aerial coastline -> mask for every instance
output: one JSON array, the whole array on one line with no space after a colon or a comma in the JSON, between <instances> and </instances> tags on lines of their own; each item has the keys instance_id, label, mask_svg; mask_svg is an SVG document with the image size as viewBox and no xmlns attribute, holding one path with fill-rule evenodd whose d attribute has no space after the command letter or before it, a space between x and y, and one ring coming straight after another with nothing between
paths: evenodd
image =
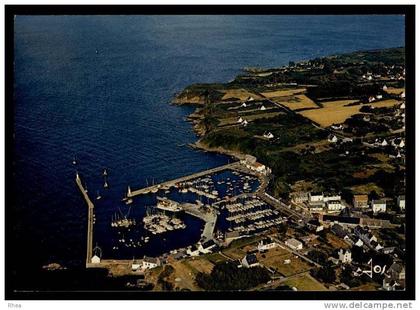
<instances>
[{"instance_id":1,"label":"aerial coastline","mask_svg":"<svg viewBox=\"0 0 420 310\"><path fill-rule=\"evenodd\" d=\"M157 200L155 211L142 219L150 232L162 234L177 227L182 230L187 226L175 214L184 211L205 221L199 242L156 257L135 258L131 261L103 258L92 249L88 251L87 268L107 268L114 277L141 275L145 279L134 288L159 290L276 289L297 290L358 289L403 289L405 284L402 278L391 288L394 269L403 270L405 192L401 182L404 177L405 129L404 48L357 52L294 63L275 69L248 69L228 84L198 84L189 86L173 99L175 105L195 105L195 111L188 116L199 139L189 146L203 151L220 153L238 160L229 164L137 190L129 188L124 200L130 204L141 196L155 196ZM367 264L365 255L369 255L377 264L384 263L384 274L369 278L358 271ZM242 267L239 278L230 283L222 283L218 276L219 272L236 273L237 263ZM311 170L317 170L316 165L321 165L323 178L295 162L309 157ZM385 174L395 179L392 187L377 178ZM199 199L187 201L179 197L184 193L196 194ZM185 277L185 267L195 265L195 274ZM82 192L86 196L77 174L76 180ZM258 181L257 186L248 186L252 180ZM232 186L232 182L239 182L239 187ZM241 276L249 282L240 283ZM88 248L94 243L88 239ZM320 156L329 158L325 163Z\"/></svg>"}]
</instances>

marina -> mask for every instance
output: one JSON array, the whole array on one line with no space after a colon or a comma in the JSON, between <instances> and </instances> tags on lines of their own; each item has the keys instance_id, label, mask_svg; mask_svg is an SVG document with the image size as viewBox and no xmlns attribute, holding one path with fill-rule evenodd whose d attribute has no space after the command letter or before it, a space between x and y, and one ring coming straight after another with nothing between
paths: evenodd
<instances>
[{"instance_id":1,"label":"marina","mask_svg":"<svg viewBox=\"0 0 420 310\"><path fill-rule=\"evenodd\" d=\"M106 209L113 210L107 221L102 212L99 216L98 236L96 241L103 250L104 259L123 259L130 256L139 257L143 252L153 256L149 250L153 245L154 251L158 251L161 247L155 245L159 243L170 251L179 247L176 242L171 246L170 240L181 238L182 234L194 231L199 232L187 236L191 240L202 240L203 242L215 240L215 231L223 228L221 223L231 222L230 229L243 233L267 229L279 223L274 219L276 210L266 209L265 204L257 199L249 199L243 204L225 202L240 197L247 197L260 190L266 183L265 176L257 174L243 166L239 161L150 186L143 189L133 190L128 186L121 202L113 206L107 201L105 193L101 194L96 190L97 204L110 206ZM88 227L88 247L92 250L94 225L96 220L92 212L91 226ZM109 173L105 168L101 174L104 185L109 186ZM104 222L111 228L112 237L104 238ZM86 191L87 186L82 186L81 177L77 177L82 192L91 203ZM92 251L87 251L87 260L90 264L92 257ZM228 210L229 214L224 213Z\"/></svg>"}]
</instances>

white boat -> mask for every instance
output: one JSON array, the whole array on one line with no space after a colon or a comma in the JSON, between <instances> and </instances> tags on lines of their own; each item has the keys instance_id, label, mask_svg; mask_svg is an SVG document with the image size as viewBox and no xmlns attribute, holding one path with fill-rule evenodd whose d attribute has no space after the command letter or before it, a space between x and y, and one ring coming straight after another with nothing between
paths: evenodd
<instances>
[{"instance_id":1,"label":"white boat","mask_svg":"<svg viewBox=\"0 0 420 310\"><path fill-rule=\"evenodd\" d=\"M99 195L99 191L97 191L97 193L96 200L100 200L102 198L100 194Z\"/></svg>"}]
</instances>

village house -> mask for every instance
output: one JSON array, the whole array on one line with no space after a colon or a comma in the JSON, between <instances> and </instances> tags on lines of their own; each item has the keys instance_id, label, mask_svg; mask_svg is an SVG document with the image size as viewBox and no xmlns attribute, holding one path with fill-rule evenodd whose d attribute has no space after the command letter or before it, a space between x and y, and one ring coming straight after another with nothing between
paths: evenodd
<instances>
[{"instance_id":1,"label":"village house","mask_svg":"<svg viewBox=\"0 0 420 310\"><path fill-rule=\"evenodd\" d=\"M263 136L268 139L270 139L274 138L274 136L271 132L267 132L266 134L265 132Z\"/></svg>"},{"instance_id":2,"label":"village house","mask_svg":"<svg viewBox=\"0 0 420 310\"><path fill-rule=\"evenodd\" d=\"M198 249L201 253L205 254L212 253L212 250L217 246L215 242L212 240L208 240L206 241L198 244Z\"/></svg>"},{"instance_id":3,"label":"village house","mask_svg":"<svg viewBox=\"0 0 420 310\"><path fill-rule=\"evenodd\" d=\"M344 207L341 203L341 201L333 200L335 201L329 201L327 202L327 206L328 212L338 212L345 208Z\"/></svg>"},{"instance_id":4,"label":"village house","mask_svg":"<svg viewBox=\"0 0 420 310\"><path fill-rule=\"evenodd\" d=\"M265 111L266 109L266 108L263 104L260 109L261 111Z\"/></svg>"},{"instance_id":5,"label":"village house","mask_svg":"<svg viewBox=\"0 0 420 310\"><path fill-rule=\"evenodd\" d=\"M310 203L319 202L324 202L324 197L323 193L309 193L309 201Z\"/></svg>"},{"instance_id":6,"label":"village house","mask_svg":"<svg viewBox=\"0 0 420 310\"><path fill-rule=\"evenodd\" d=\"M308 202L309 199L308 194L307 192L295 192L291 194L291 199L293 203L303 203Z\"/></svg>"},{"instance_id":7,"label":"village house","mask_svg":"<svg viewBox=\"0 0 420 310\"><path fill-rule=\"evenodd\" d=\"M155 268L161 265L159 258L151 257L144 257L143 260L142 265L142 269L150 269Z\"/></svg>"},{"instance_id":8,"label":"village house","mask_svg":"<svg viewBox=\"0 0 420 310\"><path fill-rule=\"evenodd\" d=\"M341 201L341 195L332 193L330 194L328 194L324 195L323 200L324 202L333 201Z\"/></svg>"},{"instance_id":9,"label":"village house","mask_svg":"<svg viewBox=\"0 0 420 310\"><path fill-rule=\"evenodd\" d=\"M303 249L303 243L293 238L291 238L287 240L286 239L285 243L287 246L294 250L299 250Z\"/></svg>"},{"instance_id":10,"label":"village house","mask_svg":"<svg viewBox=\"0 0 420 310\"><path fill-rule=\"evenodd\" d=\"M257 260L257 258L255 254L248 254L244 256L244 257L241 261L241 265L246 268L251 268L257 266L259 266L259 264Z\"/></svg>"},{"instance_id":11,"label":"village house","mask_svg":"<svg viewBox=\"0 0 420 310\"><path fill-rule=\"evenodd\" d=\"M326 204L322 201L319 201L315 202L310 202L309 207L309 211L312 212L316 213L324 211L325 205Z\"/></svg>"},{"instance_id":12,"label":"village house","mask_svg":"<svg viewBox=\"0 0 420 310\"><path fill-rule=\"evenodd\" d=\"M383 247L382 249L382 253L385 254L392 254L394 252L395 248L396 247L392 247L393 246L389 247Z\"/></svg>"},{"instance_id":13,"label":"village house","mask_svg":"<svg viewBox=\"0 0 420 310\"><path fill-rule=\"evenodd\" d=\"M375 214L378 213L382 213L386 212L386 201L381 199L379 200L372 200L372 210Z\"/></svg>"},{"instance_id":14,"label":"village house","mask_svg":"<svg viewBox=\"0 0 420 310\"><path fill-rule=\"evenodd\" d=\"M331 125L331 128L334 130L343 130L344 128L345 127L341 124L337 125L333 124L335 125Z\"/></svg>"},{"instance_id":15,"label":"village house","mask_svg":"<svg viewBox=\"0 0 420 310\"><path fill-rule=\"evenodd\" d=\"M198 256L200 255L200 251L197 245L193 245L187 248L187 253L188 255L193 257L194 256Z\"/></svg>"},{"instance_id":16,"label":"village house","mask_svg":"<svg viewBox=\"0 0 420 310\"><path fill-rule=\"evenodd\" d=\"M363 241L359 238L360 239L356 240L358 241L353 244L358 247L362 247L364 245Z\"/></svg>"},{"instance_id":17,"label":"village house","mask_svg":"<svg viewBox=\"0 0 420 310\"><path fill-rule=\"evenodd\" d=\"M257 248L259 252L265 251L276 247L278 246L278 244L270 239L271 238L263 238L258 244Z\"/></svg>"},{"instance_id":18,"label":"village house","mask_svg":"<svg viewBox=\"0 0 420 310\"><path fill-rule=\"evenodd\" d=\"M338 139L335 135L332 135L328 136L328 141L332 143L336 143L338 140Z\"/></svg>"},{"instance_id":19,"label":"village house","mask_svg":"<svg viewBox=\"0 0 420 310\"><path fill-rule=\"evenodd\" d=\"M242 164L249 169L262 174L264 175L268 175L271 173L271 169L262 164L257 162L255 157L251 155L245 155L245 159L240 161L241 165Z\"/></svg>"},{"instance_id":20,"label":"village house","mask_svg":"<svg viewBox=\"0 0 420 310\"><path fill-rule=\"evenodd\" d=\"M401 211L405 211L405 195L401 195L397 197L397 205L400 209Z\"/></svg>"},{"instance_id":21,"label":"village house","mask_svg":"<svg viewBox=\"0 0 420 310\"><path fill-rule=\"evenodd\" d=\"M338 251L339 261L344 264L348 264L352 263L352 255L351 251L347 249L348 250L341 249Z\"/></svg>"},{"instance_id":22,"label":"village house","mask_svg":"<svg viewBox=\"0 0 420 310\"><path fill-rule=\"evenodd\" d=\"M368 208L368 195L354 195L353 198L353 204L354 208Z\"/></svg>"},{"instance_id":23,"label":"village house","mask_svg":"<svg viewBox=\"0 0 420 310\"><path fill-rule=\"evenodd\" d=\"M99 256L95 255L91 258L91 263L94 264L100 264L101 260Z\"/></svg>"}]
</instances>

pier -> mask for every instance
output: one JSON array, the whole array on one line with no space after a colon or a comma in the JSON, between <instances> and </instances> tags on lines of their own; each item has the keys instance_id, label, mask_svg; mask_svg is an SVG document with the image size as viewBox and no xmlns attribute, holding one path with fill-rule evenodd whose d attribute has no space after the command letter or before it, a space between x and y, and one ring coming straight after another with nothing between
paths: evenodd
<instances>
[{"instance_id":1,"label":"pier","mask_svg":"<svg viewBox=\"0 0 420 310\"><path fill-rule=\"evenodd\" d=\"M132 190L130 195L126 195L131 198L139 195L146 194L154 191L155 192L160 189L166 188L170 188L178 183L187 181L203 176L210 174L216 173L224 170L231 169L235 170L236 169L240 169L240 162L235 162L229 164L217 167L207 170L199 172L186 176L175 179L151 186L136 190Z\"/></svg>"},{"instance_id":2,"label":"pier","mask_svg":"<svg viewBox=\"0 0 420 310\"><path fill-rule=\"evenodd\" d=\"M199 218L205 222L205 224L202 235L200 236L206 241L212 239L213 239L213 234L215 227L217 219L217 215L214 211L204 212L199 210L200 205L185 203L181 205L181 206L186 213L198 218Z\"/></svg>"},{"instance_id":3,"label":"pier","mask_svg":"<svg viewBox=\"0 0 420 310\"><path fill-rule=\"evenodd\" d=\"M81 180L78 174L76 174L76 183L86 202L88 207L88 216L87 237L87 246L86 263L86 267L87 267L91 264L93 245L93 231L94 209L94 205L90 199L85 189L82 184Z\"/></svg>"}]
</instances>

